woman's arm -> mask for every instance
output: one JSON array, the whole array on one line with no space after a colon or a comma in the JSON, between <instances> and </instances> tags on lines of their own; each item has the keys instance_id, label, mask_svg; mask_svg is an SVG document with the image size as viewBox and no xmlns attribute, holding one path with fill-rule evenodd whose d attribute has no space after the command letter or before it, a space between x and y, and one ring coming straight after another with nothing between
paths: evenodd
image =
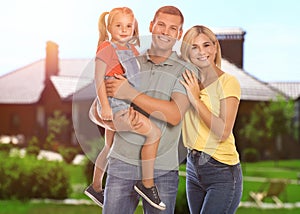
<instances>
[{"instance_id":1,"label":"woman's arm","mask_svg":"<svg viewBox=\"0 0 300 214\"><path fill-rule=\"evenodd\" d=\"M188 96L191 103L197 112L199 116L204 122L220 140L223 141L227 139L231 133L234 125L238 109L239 104L239 100L235 97L228 97L220 100L220 115L218 116L214 115L200 99L200 89L197 78L193 73L186 71L183 75L185 82L180 82L184 85L188 92Z\"/></svg>"},{"instance_id":2,"label":"woman's arm","mask_svg":"<svg viewBox=\"0 0 300 214\"><path fill-rule=\"evenodd\" d=\"M203 120L207 127L211 127L210 128L214 134L218 137L220 141L223 141L227 139L231 133L235 122L237 112L239 103L239 100L235 97L228 97L226 98L221 100L220 109L220 113L219 117L215 115L211 112L209 110L203 102L199 99L194 107L196 110L199 116Z\"/></svg>"}]
</instances>

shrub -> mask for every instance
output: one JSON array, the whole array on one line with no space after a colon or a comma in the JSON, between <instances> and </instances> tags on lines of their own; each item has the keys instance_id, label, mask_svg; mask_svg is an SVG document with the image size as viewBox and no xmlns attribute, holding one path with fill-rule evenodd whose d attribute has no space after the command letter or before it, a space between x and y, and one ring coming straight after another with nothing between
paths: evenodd
<instances>
[{"instance_id":1,"label":"shrub","mask_svg":"<svg viewBox=\"0 0 300 214\"><path fill-rule=\"evenodd\" d=\"M38 155L40 151L39 142L38 138L35 136L34 136L29 140L28 145L26 149L26 152L27 154L36 156Z\"/></svg>"},{"instance_id":2,"label":"shrub","mask_svg":"<svg viewBox=\"0 0 300 214\"><path fill-rule=\"evenodd\" d=\"M259 152L254 148L247 148L245 149L244 149L242 153L242 157L243 161L248 162L255 162L259 161L260 157Z\"/></svg>"},{"instance_id":3,"label":"shrub","mask_svg":"<svg viewBox=\"0 0 300 214\"><path fill-rule=\"evenodd\" d=\"M180 176L179 179L178 191L176 199L175 212L176 213L189 213L188 205L187 201L186 192L186 177L184 177Z\"/></svg>"},{"instance_id":4,"label":"shrub","mask_svg":"<svg viewBox=\"0 0 300 214\"><path fill-rule=\"evenodd\" d=\"M23 158L19 157L10 157L1 153L0 152L0 156L2 163L0 166L0 199L21 199L23 200L33 198L35 198L66 199L71 192L70 176L65 169L64 163L56 162L50 162L46 160L37 160L36 157L30 155Z\"/></svg>"},{"instance_id":5,"label":"shrub","mask_svg":"<svg viewBox=\"0 0 300 214\"><path fill-rule=\"evenodd\" d=\"M94 139L87 142L86 144L86 148L87 148L85 151L87 157L84 166L84 175L85 173L87 183L91 183L93 176L94 164L96 159L98 155L105 143L103 137L95 139ZM103 185L105 182L105 176L103 180Z\"/></svg>"},{"instance_id":6,"label":"shrub","mask_svg":"<svg viewBox=\"0 0 300 214\"><path fill-rule=\"evenodd\" d=\"M58 151L62 156L64 161L69 164L73 161L75 157L78 153L79 152L77 148L73 147L60 146L58 149Z\"/></svg>"},{"instance_id":7,"label":"shrub","mask_svg":"<svg viewBox=\"0 0 300 214\"><path fill-rule=\"evenodd\" d=\"M10 151L13 146L11 143L8 143L8 144L0 142L0 151L2 151L7 153L11 152Z\"/></svg>"},{"instance_id":8,"label":"shrub","mask_svg":"<svg viewBox=\"0 0 300 214\"><path fill-rule=\"evenodd\" d=\"M89 184L92 183L93 178L93 174L94 168L95 166L93 162L87 158L85 159L84 170L84 174L86 178L86 182ZM103 183L105 183L104 181Z\"/></svg>"}]
</instances>

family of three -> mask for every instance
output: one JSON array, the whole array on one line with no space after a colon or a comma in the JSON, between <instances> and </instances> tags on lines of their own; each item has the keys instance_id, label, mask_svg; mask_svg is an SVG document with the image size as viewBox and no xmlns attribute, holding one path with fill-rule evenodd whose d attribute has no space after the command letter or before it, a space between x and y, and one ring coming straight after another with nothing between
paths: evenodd
<instances>
[{"instance_id":1,"label":"family of three","mask_svg":"<svg viewBox=\"0 0 300 214\"><path fill-rule=\"evenodd\" d=\"M187 156L186 185L188 205L191 213L235 213L242 195L242 172L232 132L238 109L241 92L237 79L221 70L221 50L217 38L209 28L199 25L193 26L183 35L184 17L179 9L173 6L163 6L157 10L149 26L151 37L151 46L143 53L139 53L134 45L139 45L138 24L131 9L126 7L115 8L101 15L99 21L99 41L95 61L95 81L97 96L90 109L90 119L98 125L105 128L105 146L99 154L95 163L93 182L84 192L102 208L103 213L111 214L118 213L134 213L141 197L144 213L174 213L179 179L178 168L179 164L178 149L180 135L188 151ZM183 37L179 55L173 49L175 43ZM107 169L105 188L102 187L102 178Z\"/></svg>"}]
</instances>

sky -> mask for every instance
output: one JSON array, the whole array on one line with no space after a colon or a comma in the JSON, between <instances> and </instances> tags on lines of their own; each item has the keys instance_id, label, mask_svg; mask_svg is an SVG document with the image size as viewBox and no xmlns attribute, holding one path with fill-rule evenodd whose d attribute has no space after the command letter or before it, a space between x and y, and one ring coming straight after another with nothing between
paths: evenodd
<instances>
[{"instance_id":1,"label":"sky","mask_svg":"<svg viewBox=\"0 0 300 214\"><path fill-rule=\"evenodd\" d=\"M156 0L150 1L142 0L22 0L0 0L0 76L28 65L44 58L47 41L53 41L59 45L59 58L66 59L92 59L94 56L98 38L97 24L99 15L105 11L109 11L115 7L126 6L132 8L139 23L140 35L149 36L149 24L158 8L165 5L174 5L181 10L185 18L184 31L195 25L204 25L210 28L226 29L231 28L240 28L246 32L244 44L244 70L259 80L267 82L278 82L282 81L291 82L300 82L300 56L299 52L300 44L300 0L216 0L212 1L194 0Z\"/></svg>"}]
</instances>

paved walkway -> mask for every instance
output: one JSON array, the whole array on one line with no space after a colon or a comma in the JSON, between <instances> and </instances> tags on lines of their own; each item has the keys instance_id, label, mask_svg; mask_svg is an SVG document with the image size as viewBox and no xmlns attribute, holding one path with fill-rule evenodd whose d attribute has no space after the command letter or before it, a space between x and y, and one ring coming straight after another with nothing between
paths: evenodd
<instances>
[{"instance_id":1,"label":"paved walkway","mask_svg":"<svg viewBox=\"0 0 300 214\"><path fill-rule=\"evenodd\" d=\"M239 206L240 207L251 208L270 209L280 209L284 208L287 209L296 208L300 208L300 202L292 203L283 203L282 206L278 206L274 203L262 203L262 206L260 207L259 208L255 202L241 202ZM59 204L78 205L92 205L97 206L94 202L88 199L68 199L62 200L44 199L34 199L30 201L33 203L44 203Z\"/></svg>"},{"instance_id":2,"label":"paved walkway","mask_svg":"<svg viewBox=\"0 0 300 214\"><path fill-rule=\"evenodd\" d=\"M284 208L287 209L296 208L300 208L300 202L295 202L297 203L283 203L282 206L279 206L274 203L262 203L261 207L259 207L261 209L280 209ZM258 207L258 205L254 202L241 202L239 206L242 207L249 207L254 208L252 207L258 208Z\"/></svg>"}]
</instances>

